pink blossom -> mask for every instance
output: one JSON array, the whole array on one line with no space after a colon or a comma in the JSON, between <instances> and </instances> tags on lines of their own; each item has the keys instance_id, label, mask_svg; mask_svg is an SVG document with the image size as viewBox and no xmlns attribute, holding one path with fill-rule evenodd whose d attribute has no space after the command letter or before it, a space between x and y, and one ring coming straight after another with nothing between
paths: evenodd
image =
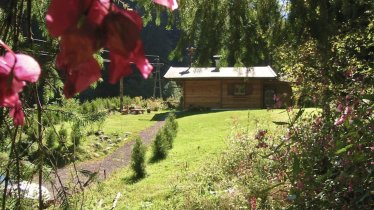
<instances>
[{"instance_id":1,"label":"pink blossom","mask_svg":"<svg viewBox=\"0 0 374 210\"><path fill-rule=\"evenodd\" d=\"M105 36L104 45L112 52L118 53L125 57L130 57L130 55L137 45L137 42L140 38L140 32L141 28L138 24L140 18L135 12L131 11L125 11L127 12L120 13L114 12L110 13L104 18L103 23L103 31L105 32Z\"/></svg>"},{"instance_id":2,"label":"pink blossom","mask_svg":"<svg viewBox=\"0 0 374 210\"><path fill-rule=\"evenodd\" d=\"M110 53L110 58L111 62L109 68L110 75L109 76L109 82L113 84L115 84L119 79L132 73L131 67L131 63L135 64L142 74L143 78L148 78L153 68L149 63L145 56L141 42L139 42L136 48L132 54L130 55L129 59L125 59L121 56L113 52Z\"/></svg>"},{"instance_id":3,"label":"pink blossom","mask_svg":"<svg viewBox=\"0 0 374 210\"><path fill-rule=\"evenodd\" d=\"M338 112L342 112L343 110L343 106L340 102L337 106L337 110Z\"/></svg>"},{"instance_id":4,"label":"pink blossom","mask_svg":"<svg viewBox=\"0 0 374 210\"><path fill-rule=\"evenodd\" d=\"M282 105L282 101L280 97L275 94L274 93L273 99L275 103L274 106L274 108L280 108Z\"/></svg>"},{"instance_id":5,"label":"pink blossom","mask_svg":"<svg viewBox=\"0 0 374 210\"><path fill-rule=\"evenodd\" d=\"M85 62L92 57L94 52L98 50L100 45L97 41L98 33L95 29L93 25L86 23L82 27L78 28L73 28L69 29L66 33L61 36L60 47L60 53L58 54L59 60L57 64L57 68L63 68L75 66Z\"/></svg>"},{"instance_id":6,"label":"pink blossom","mask_svg":"<svg viewBox=\"0 0 374 210\"><path fill-rule=\"evenodd\" d=\"M178 4L177 4L176 0L152 0L156 3L167 7L171 9L172 10L174 10L178 8Z\"/></svg>"},{"instance_id":7,"label":"pink blossom","mask_svg":"<svg viewBox=\"0 0 374 210\"><path fill-rule=\"evenodd\" d=\"M258 132L255 137L256 139L261 140L262 140L267 132L267 130L258 130Z\"/></svg>"},{"instance_id":8,"label":"pink blossom","mask_svg":"<svg viewBox=\"0 0 374 210\"><path fill-rule=\"evenodd\" d=\"M70 28L76 25L83 15L88 9L92 2L97 0L52 0L47 12L46 18L46 22L47 28L52 37L58 37L66 32Z\"/></svg>"},{"instance_id":9,"label":"pink blossom","mask_svg":"<svg viewBox=\"0 0 374 210\"><path fill-rule=\"evenodd\" d=\"M340 115L342 116L336 120L335 119L334 125L337 126L338 126L344 123L344 122L347 118L347 115L343 114L344 115Z\"/></svg>"},{"instance_id":10,"label":"pink blossom","mask_svg":"<svg viewBox=\"0 0 374 210\"><path fill-rule=\"evenodd\" d=\"M250 201L251 210L256 210L257 208L257 202L256 197L252 197L251 196Z\"/></svg>"},{"instance_id":11,"label":"pink blossom","mask_svg":"<svg viewBox=\"0 0 374 210\"><path fill-rule=\"evenodd\" d=\"M344 115L349 115L351 113L352 109L352 108L348 106L345 108Z\"/></svg>"},{"instance_id":12,"label":"pink blossom","mask_svg":"<svg viewBox=\"0 0 374 210\"><path fill-rule=\"evenodd\" d=\"M20 100L18 100L15 106L10 109L10 113L9 114L13 119L15 125L23 125L25 123L25 119L23 110L22 109L22 105Z\"/></svg>"},{"instance_id":13,"label":"pink blossom","mask_svg":"<svg viewBox=\"0 0 374 210\"><path fill-rule=\"evenodd\" d=\"M18 95L22 90L25 85L26 87L26 82L36 82L39 78L41 71L39 64L31 57L27 55L23 54L16 54L4 43L0 39L0 45L4 47L8 51L5 55L0 57L0 106L10 108L10 115L13 119L15 125L24 125L24 114L22 110L22 105Z\"/></svg>"},{"instance_id":14,"label":"pink blossom","mask_svg":"<svg viewBox=\"0 0 374 210\"><path fill-rule=\"evenodd\" d=\"M62 1L56 0L52 0L46 16L48 30L53 37L61 37L60 48L60 52L57 57L56 62L57 67L63 72L66 78L64 89L64 93L68 98L81 91L100 78L100 68L93 56L98 50L105 47L109 49L111 62L109 72L109 82L114 83L118 81L121 77L131 74L131 63L135 64L141 72L144 78L147 78L153 68L145 57L142 43L140 39L140 32L143 26L142 19L136 12L122 9L119 8L108 0L84 0L80 1L72 0Z\"/></svg>"},{"instance_id":15,"label":"pink blossom","mask_svg":"<svg viewBox=\"0 0 374 210\"><path fill-rule=\"evenodd\" d=\"M67 98L71 98L72 97L77 93L78 93L89 87L89 86L100 78L100 67L96 60L92 57L91 58L84 62L77 65L66 68L64 71L66 78L64 88L64 94Z\"/></svg>"}]
</instances>

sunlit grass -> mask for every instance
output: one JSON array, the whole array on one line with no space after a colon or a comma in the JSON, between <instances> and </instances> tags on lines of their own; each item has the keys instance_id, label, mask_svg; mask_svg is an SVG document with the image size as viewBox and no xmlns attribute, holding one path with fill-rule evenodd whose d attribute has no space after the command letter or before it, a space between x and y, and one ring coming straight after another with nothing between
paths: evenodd
<instances>
[{"instance_id":1,"label":"sunlit grass","mask_svg":"<svg viewBox=\"0 0 374 210\"><path fill-rule=\"evenodd\" d=\"M217 159L224 150L226 145L226 139L235 123L238 122L247 130L254 133L259 129L267 129L271 132L280 134L285 132L285 127L275 125L272 121L287 121L288 117L287 112L283 110L251 110L249 111L243 110L241 111L224 111L204 113L194 113L180 114L178 119L179 127L178 133L173 148L166 159L159 162L147 165L147 177L141 180L135 182L131 179L132 173L129 168L120 169L115 173L106 181L94 186L90 190L85 193L87 199L86 204L88 208L98 208L97 203L102 200L102 208L105 209L110 207L114 198L119 191L122 195L118 202L118 209L136 209L144 207L149 207L155 210L162 202L173 197L175 189L183 190L183 185L178 184L190 173L192 173L204 164L208 164L212 161ZM147 157L150 158L150 148L148 148Z\"/></svg>"},{"instance_id":2,"label":"sunlit grass","mask_svg":"<svg viewBox=\"0 0 374 210\"><path fill-rule=\"evenodd\" d=\"M158 121L154 119L156 115L164 113L162 112L153 112L149 114L148 113L136 115L129 114L125 115L118 113L111 114L106 117L105 121L101 124L96 123L88 125L84 127L84 136L79 147L76 151L76 154L82 162L82 160L103 158L125 143L131 140L136 136L143 130L153 125ZM106 140L102 140L94 133L100 130L104 133L102 134L110 138ZM64 126L67 130L69 137L72 129L72 123L64 123ZM61 127L61 124L54 127L58 132ZM68 141L68 145L72 144Z\"/></svg>"}]
</instances>

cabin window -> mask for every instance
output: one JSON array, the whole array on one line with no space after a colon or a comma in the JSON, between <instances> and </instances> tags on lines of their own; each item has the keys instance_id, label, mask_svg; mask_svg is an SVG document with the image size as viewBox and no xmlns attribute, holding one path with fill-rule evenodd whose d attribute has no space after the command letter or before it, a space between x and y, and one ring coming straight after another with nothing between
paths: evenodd
<instances>
[{"instance_id":1,"label":"cabin window","mask_svg":"<svg viewBox=\"0 0 374 210\"><path fill-rule=\"evenodd\" d=\"M246 95L246 85L244 84L235 84L234 86L234 90L233 95L239 96L243 96Z\"/></svg>"},{"instance_id":2,"label":"cabin window","mask_svg":"<svg viewBox=\"0 0 374 210\"><path fill-rule=\"evenodd\" d=\"M228 94L228 95L239 96L244 96L251 95L253 91L253 86L252 84L244 83L236 83L232 84L228 84L227 88Z\"/></svg>"}]
</instances>

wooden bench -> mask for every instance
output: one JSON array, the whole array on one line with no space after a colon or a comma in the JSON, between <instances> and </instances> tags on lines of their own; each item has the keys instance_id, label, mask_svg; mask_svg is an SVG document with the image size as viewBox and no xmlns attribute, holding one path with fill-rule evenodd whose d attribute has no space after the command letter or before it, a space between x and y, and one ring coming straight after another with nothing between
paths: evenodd
<instances>
[{"instance_id":1,"label":"wooden bench","mask_svg":"<svg viewBox=\"0 0 374 210\"><path fill-rule=\"evenodd\" d=\"M130 113L137 114L141 114L139 113L143 114L145 114L143 113L147 110L144 109L137 108L129 110L132 112Z\"/></svg>"}]
</instances>

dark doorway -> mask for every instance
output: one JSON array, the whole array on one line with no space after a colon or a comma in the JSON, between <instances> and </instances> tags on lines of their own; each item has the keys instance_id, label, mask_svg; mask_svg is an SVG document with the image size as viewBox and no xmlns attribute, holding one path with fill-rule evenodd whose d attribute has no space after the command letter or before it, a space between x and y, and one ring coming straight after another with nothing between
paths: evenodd
<instances>
[{"instance_id":1,"label":"dark doorway","mask_svg":"<svg viewBox=\"0 0 374 210\"><path fill-rule=\"evenodd\" d=\"M275 87L266 87L265 85L264 90L264 108L270 108L274 107L274 96L276 93L275 89L273 88Z\"/></svg>"}]
</instances>

